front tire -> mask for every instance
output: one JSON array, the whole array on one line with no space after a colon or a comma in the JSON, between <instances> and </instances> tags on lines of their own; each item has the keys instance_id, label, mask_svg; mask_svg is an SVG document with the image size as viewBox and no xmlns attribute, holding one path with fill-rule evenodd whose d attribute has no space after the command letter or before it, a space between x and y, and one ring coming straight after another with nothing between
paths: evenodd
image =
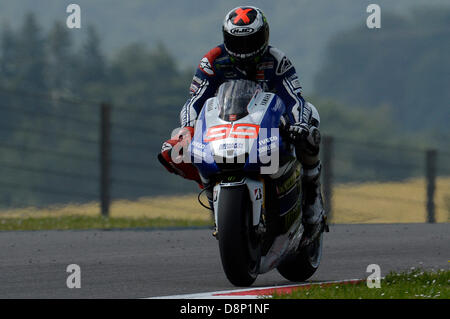
<instances>
[{"instance_id":1,"label":"front tire","mask_svg":"<svg viewBox=\"0 0 450 319\"><path fill-rule=\"evenodd\" d=\"M218 213L218 231L220 255L224 271L229 281L236 286L249 286L256 280L258 273L261 255L261 246L260 239L252 222L252 208L246 184L234 187L228 187L220 189Z\"/></svg>"}]
</instances>

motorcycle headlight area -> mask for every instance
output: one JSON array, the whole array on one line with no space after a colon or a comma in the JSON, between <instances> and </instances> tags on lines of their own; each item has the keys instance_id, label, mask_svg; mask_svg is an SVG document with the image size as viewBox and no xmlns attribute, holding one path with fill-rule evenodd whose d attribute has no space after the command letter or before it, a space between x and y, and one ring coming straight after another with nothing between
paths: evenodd
<instances>
[{"instance_id":1,"label":"motorcycle headlight area","mask_svg":"<svg viewBox=\"0 0 450 319\"><path fill-rule=\"evenodd\" d=\"M218 155L214 155L214 159L216 164L220 170L225 171L232 171L239 170L243 169L247 160L249 156L248 153L242 153L239 155L224 156Z\"/></svg>"}]
</instances>

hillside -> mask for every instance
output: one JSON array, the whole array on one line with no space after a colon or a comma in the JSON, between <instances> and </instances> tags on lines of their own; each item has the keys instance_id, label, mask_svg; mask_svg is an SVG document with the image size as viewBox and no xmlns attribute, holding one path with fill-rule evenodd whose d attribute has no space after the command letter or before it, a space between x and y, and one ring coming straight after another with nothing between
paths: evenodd
<instances>
[{"instance_id":1,"label":"hillside","mask_svg":"<svg viewBox=\"0 0 450 319\"><path fill-rule=\"evenodd\" d=\"M333 37L328 46L325 61L316 78L316 88L320 95L336 99L342 103L370 109L376 106L383 105L390 110L394 119L402 119L396 123L401 129L413 132L424 130L432 130L449 138L450 98L450 61L448 57L450 50L450 6L436 9L430 7L413 10L408 18L395 15L384 15L382 29L370 31L360 26L356 26Z\"/></svg>"},{"instance_id":2,"label":"hillside","mask_svg":"<svg viewBox=\"0 0 450 319\"><path fill-rule=\"evenodd\" d=\"M127 1L107 0L77 0L82 10L82 28L70 32L79 39L86 36L87 25L94 25L98 30L106 53L111 56L124 46L133 42L144 43L153 48L160 41L166 45L182 67L193 70L200 58L208 49L221 41L220 27L224 16L231 9L244 3L240 1L174 0L169 1L157 0L131 0ZM368 0L360 1L345 0L337 1L320 0L316 1L304 0L290 0L274 1L259 0L243 2L260 7L266 14L270 23L272 44L286 52L292 59L300 74L305 90L311 92L313 88L313 77L323 62L324 50L329 39L337 33L355 25L365 25L367 5L373 2ZM46 30L53 25L54 20L65 21L67 14L65 8L74 1L62 0L40 0L38 5L32 0L5 1L0 0L0 25L9 24L13 27L18 26L26 12L33 11ZM375 2L382 7L382 19L385 13L396 13L402 15L408 15L411 8L421 4L432 5L447 4L447 0L399 0L395 1L379 0Z\"/></svg>"}]
</instances>

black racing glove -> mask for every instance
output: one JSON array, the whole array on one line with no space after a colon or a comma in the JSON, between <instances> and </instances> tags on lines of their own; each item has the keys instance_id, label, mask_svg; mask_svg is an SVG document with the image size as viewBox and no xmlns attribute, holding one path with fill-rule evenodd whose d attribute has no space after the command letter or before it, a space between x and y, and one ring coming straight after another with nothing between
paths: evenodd
<instances>
[{"instance_id":1,"label":"black racing glove","mask_svg":"<svg viewBox=\"0 0 450 319\"><path fill-rule=\"evenodd\" d=\"M299 123L301 122L290 125L288 129L290 139L296 144L301 142L305 140L309 135L309 126L305 123Z\"/></svg>"},{"instance_id":2,"label":"black racing glove","mask_svg":"<svg viewBox=\"0 0 450 319\"><path fill-rule=\"evenodd\" d=\"M318 154L321 140L321 135L319 130L316 126L311 126L311 127L304 123L296 123L289 126L287 130L288 136L291 141L295 146L298 158L302 152L306 152L306 154L314 156Z\"/></svg>"}]
</instances>

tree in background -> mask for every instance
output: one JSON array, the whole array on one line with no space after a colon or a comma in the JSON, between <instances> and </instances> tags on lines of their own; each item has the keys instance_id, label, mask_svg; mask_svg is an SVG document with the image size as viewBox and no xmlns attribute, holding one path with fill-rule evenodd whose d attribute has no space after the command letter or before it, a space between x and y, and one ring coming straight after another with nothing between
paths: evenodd
<instances>
[{"instance_id":1,"label":"tree in background","mask_svg":"<svg viewBox=\"0 0 450 319\"><path fill-rule=\"evenodd\" d=\"M15 36L9 25L5 25L2 27L1 40L1 49L0 71L2 76L0 79L2 85L5 85L11 81L16 73L19 66L17 59L17 44Z\"/></svg>"},{"instance_id":2,"label":"tree in background","mask_svg":"<svg viewBox=\"0 0 450 319\"><path fill-rule=\"evenodd\" d=\"M95 99L99 96L104 96L109 93L105 89L107 78L107 69L108 67L106 59L104 55L101 51L101 40L97 32L94 27L91 25L87 27L87 36L82 46L77 55L78 59L76 64L78 70L74 75L77 79L77 92L81 95L88 99Z\"/></svg>"},{"instance_id":3,"label":"tree in background","mask_svg":"<svg viewBox=\"0 0 450 319\"><path fill-rule=\"evenodd\" d=\"M2 29L0 48L0 87L1 85L0 94L0 99L4 105L11 105L13 101L12 97L4 92L13 83L19 67L19 62L17 59L17 54L18 46L16 37L12 29L8 25L4 25ZM20 114L15 113L5 110L0 118L0 128L4 126L7 123L15 123L20 116ZM7 139L11 137L14 131L6 130L0 130L0 135Z\"/></svg>"},{"instance_id":4,"label":"tree in background","mask_svg":"<svg viewBox=\"0 0 450 319\"><path fill-rule=\"evenodd\" d=\"M73 51L73 46L72 39L66 25L61 22L55 22L47 37L47 54L48 64L47 73L48 75L47 80L53 96L71 96L78 84L74 80L74 74L76 74L75 57Z\"/></svg>"},{"instance_id":5,"label":"tree in background","mask_svg":"<svg viewBox=\"0 0 450 319\"><path fill-rule=\"evenodd\" d=\"M17 42L17 67L11 80L12 87L28 90L45 94L48 88L45 73L47 63L46 59L45 40L40 27L37 22L35 17L31 12L25 16L24 22L18 33Z\"/></svg>"}]
</instances>

